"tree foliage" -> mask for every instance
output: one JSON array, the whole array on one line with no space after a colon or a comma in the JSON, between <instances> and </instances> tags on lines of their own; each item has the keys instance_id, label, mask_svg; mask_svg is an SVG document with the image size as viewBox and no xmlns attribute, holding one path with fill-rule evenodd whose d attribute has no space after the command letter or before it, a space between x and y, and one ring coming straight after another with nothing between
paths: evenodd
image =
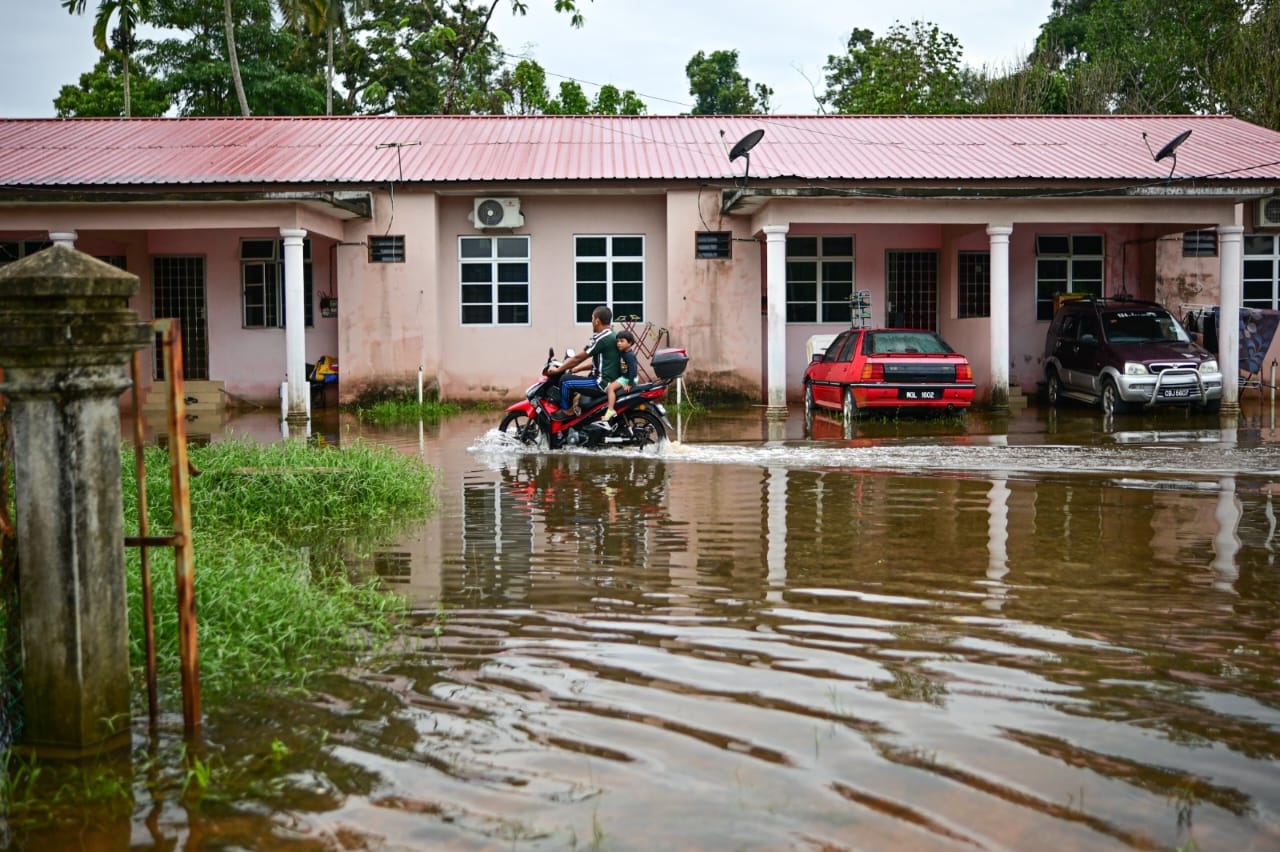
<instances>
[{"instance_id":1,"label":"tree foliage","mask_svg":"<svg viewBox=\"0 0 1280 852\"><path fill-rule=\"evenodd\" d=\"M559 83L559 97L552 98L548 91L545 71L536 61L525 59L519 62L507 77L504 84L510 98L509 111L515 114L588 115L640 115L646 112L644 104L633 91L620 92L614 85L603 85L594 101L590 101L578 81L566 80Z\"/></svg>"},{"instance_id":2,"label":"tree foliage","mask_svg":"<svg viewBox=\"0 0 1280 852\"><path fill-rule=\"evenodd\" d=\"M690 94L694 96L695 104L691 114L702 115L764 114L769 112L773 90L764 84L753 84L738 69L739 54L736 50L717 50L708 55L701 50L691 58L686 66L686 73L690 83Z\"/></svg>"},{"instance_id":3,"label":"tree foliage","mask_svg":"<svg viewBox=\"0 0 1280 852\"><path fill-rule=\"evenodd\" d=\"M932 24L916 21L908 27L896 22L883 37L875 37L873 31L856 28L850 33L846 54L829 56L826 66L826 91L819 100L839 113L896 114L937 114L970 112L973 106L977 78L962 65L962 48L957 38Z\"/></svg>"},{"instance_id":4,"label":"tree foliage","mask_svg":"<svg viewBox=\"0 0 1280 852\"><path fill-rule=\"evenodd\" d=\"M163 115L168 109L170 101L162 83L149 76L144 66L135 60L131 76L131 108L126 112L122 70L123 58L119 51L110 51L101 57L90 72L80 75L78 84L64 84L53 102L57 117L111 117L130 116L151 117Z\"/></svg>"}]
</instances>

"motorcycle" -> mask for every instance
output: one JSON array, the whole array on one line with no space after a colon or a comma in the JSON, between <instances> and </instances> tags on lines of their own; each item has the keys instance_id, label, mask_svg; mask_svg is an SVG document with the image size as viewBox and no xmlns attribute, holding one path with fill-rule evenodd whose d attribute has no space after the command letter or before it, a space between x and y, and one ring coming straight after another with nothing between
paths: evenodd
<instances>
[{"instance_id":1,"label":"motorcycle","mask_svg":"<svg viewBox=\"0 0 1280 852\"><path fill-rule=\"evenodd\" d=\"M555 449L577 446L592 449L620 446L644 448L660 446L674 431L663 404L668 385L684 373L689 358L685 349L660 349L655 353L650 364L656 380L618 391L615 407L616 416L607 421L602 418L607 406L607 396L603 390L597 395L584 395L579 401L580 414L565 420L553 417L560 409L562 375L549 376L548 371L564 362L555 358L554 349L550 347L542 378L526 390L525 399L508 407L498 429L525 445ZM563 360L571 358L574 353L568 349Z\"/></svg>"}]
</instances>

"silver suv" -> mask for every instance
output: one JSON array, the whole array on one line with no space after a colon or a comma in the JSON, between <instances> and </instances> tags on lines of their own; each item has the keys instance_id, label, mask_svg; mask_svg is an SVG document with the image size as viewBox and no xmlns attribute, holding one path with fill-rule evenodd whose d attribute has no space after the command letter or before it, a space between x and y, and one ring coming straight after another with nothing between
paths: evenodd
<instances>
[{"instance_id":1,"label":"silver suv","mask_svg":"<svg viewBox=\"0 0 1280 852\"><path fill-rule=\"evenodd\" d=\"M1047 334L1044 357L1048 402L1056 406L1063 397L1099 405L1105 414L1125 413L1136 408L1176 404L1194 404L1214 413L1220 408L1223 378L1216 357L1196 344L1169 311L1154 302L1118 299L1084 299L1065 302L1055 314Z\"/></svg>"}]
</instances>

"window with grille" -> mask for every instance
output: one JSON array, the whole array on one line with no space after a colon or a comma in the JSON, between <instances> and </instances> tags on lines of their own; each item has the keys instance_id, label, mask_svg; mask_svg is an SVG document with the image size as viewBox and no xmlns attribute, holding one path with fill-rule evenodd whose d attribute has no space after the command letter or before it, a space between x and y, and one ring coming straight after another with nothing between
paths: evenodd
<instances>
[{"instance_id":1,"label":"window with grille","mask_svg":"<svg viewBox=\"0 0 1280 852\"><path fill-rule=\"evenodd\" d=\"M406 254L405 249L405 237L400 235L369 236L368 243L369 263L404 263Z\"/></svg>"},{"instance_id":2,"label":"window with grille","mask_svg":"<svg viewBox=\"0 0 1280 852\"><path fill-rule=\"evenodd\" d=\"M6 240L0 242L0 267L39 251L52 245L52 241L44 240Z\"/></svg>"},{"instance_id":3,"label":"window with grille","mask_svg":"<svg viewBox=\"0 0 1280 852\"><path fill-rule=\"evenodd\" d=\"M1218 253L1217 240L1217 233L1213 230L1186 231L1183 235L1183 257L1216 257Z\"/></svg>"},{"instance_id":4,"label":"window with grille","mask_svg":"<svg viewBox=\"0 0 1280 852\"><path fill-rule=\"evenodd\" d=\"M1280 237L1267 234L1251 234L1244 237L1242 306L1272 310L1280 310Z\"/></svg>"},{"instance_id":5,"label":"window with grille","mask_svg":"<svg viewBox=\"0 0 1280 852\"><path fill-rule=\"evenodd\" d=\"M464 325L526 325L530 323L530 236L470 237L459 237L460 322Z\"/></svg>"},{"instance_id":6,"label":"window with grille","mask_svg":"<svg viewBox=\"0 0 1280 852\"><path fill-rule=\"evenodd\" d=\"M1053 315L1054 297L1060 294L1072 293L1102 298L1104 282L1104 238L1098 234L1077 234L1073 235L1036 235L1036 278L1036 320L1051 320Z\"/></svg>"},{"instance_id":7,"label":"window with grille","mask_svg":"<svg viewBox=\"0 0 1280 852\"><path fill-rule=\"evenodd\" d=\"M284 240L262 239L241 239L240 254L242 278L242 327L247 328L285 328ZM311 240L303 239L303 298L304 326L314 327L313 298L313 275L311 259Z\"/></svg>"},{"instance_id":8,"label":"window with grille","mask_svg":"<svg viewBox=\"0 0 1280 852\"><path fill-rule=\"evenodd\" d=\"M850 322L850 304L854 283L854 237L850 236L789 236L786 241L786 319L787 323Z\"/></svg>"},{"instance_id":9,"label":"window with grille","mask_svg":"<svg viewBox=\"0 0 1280 852\"><path fill-rule=\"evenodd\" d=\"M730 231L702 231L696 233L696 258L701 259L731 259L732 237Z\"/></svg>"},{"instance_id":10,"label":"window with grille","mask_svg":"<svg viewBox=\"0 0 1280 852\"><path fill-rule=\"evenodd\" d=\"M959 318L990 317L990 251L961 251L958 256L957 275L957 314Z\"/></svg>"},{"instance_id":11,"label":"window with grille","mask_svg":"<svg viewBox=\"0 0 1280 852\"><path fill-rule=\"evenodd\" d=\"M645 238L641 235L578 235L574 237L575 255L575 322L590 323L593 310L600 305L611 306L615 320L643 321L645 317L644 297L645 283Z\"/></svg>"},{"instance_id":12,"label":"window with grille","mask_svg":"<svg viewBox=\"0 0 1280 852\"><path fill-rule=\"evenodd\" d=\"M934 251L890 250L886 252L885 274L886 294L886 324L893 327L932 330L937 330L938 278L938 253Z\"/></svg>"}]
</instances>

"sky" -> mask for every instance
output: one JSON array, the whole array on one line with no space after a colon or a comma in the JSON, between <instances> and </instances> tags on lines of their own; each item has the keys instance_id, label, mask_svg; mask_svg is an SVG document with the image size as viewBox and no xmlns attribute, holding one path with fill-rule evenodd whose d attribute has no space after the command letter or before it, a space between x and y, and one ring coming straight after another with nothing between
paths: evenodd
<instances>
[{"instance_id":1,"label":"sky","mask_svg":"<svg viewBox=\"0 0 1280 852\"><path fill-rule=\"evenodd\" d=\"M824 89L822 69L829 55L843 53L853 27L870 29L879 37L896 23L929 22L959 39L965 65L1003 70L1028 53L1051 10L1052 0L911 0L871 3L854 0L578 0L586 20L582 29L572 29L566 15L555 13L553 0L527 0L528 16L514 16L503 2L491 24L504 49L516 59L527 55L547 70L549 88L554 96L562 78L578 79L589 98L603 82L634 91L643 98L651 115L687 113L693 104L684 67L697 51L738 50L740 73L775 90L770 104L774 113L814 114L818 111L814 92ZM91 70L98 56L90 34L98 0L88 0L85 16L70 16L58 0L0 0L5 24L0 36L0 117L53 117L53 100L63 85L75 84L81 74Z\"/></svg>"}]
</instances>

